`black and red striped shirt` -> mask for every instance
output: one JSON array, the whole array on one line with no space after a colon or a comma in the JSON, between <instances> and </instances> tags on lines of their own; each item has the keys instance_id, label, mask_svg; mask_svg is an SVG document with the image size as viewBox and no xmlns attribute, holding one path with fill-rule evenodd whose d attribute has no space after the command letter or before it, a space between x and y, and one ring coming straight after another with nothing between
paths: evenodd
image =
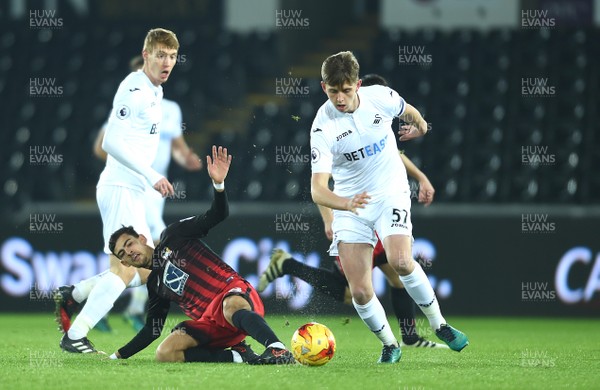
<instances>
[{"instance_id":1,"label":"black and red striped shirt","mask_svg":"<svg viewBox=\"0 0 600 390\"><path fill-rule=\"evenodd\" d=\"M208 306L217 295L221 293L232 280L242 278L200 239L206 236L209 230L228 216L228 203L226 193L215 191L213 202L210 209L202 215L186 218L169 225L163 232L159 243L154 251L152 269L147 282L149 297L149 307L145 325L130 342L118 351L122 358L128 358L146 347L160 336L172 301L177 303L188 317L194 320L200 318Z\"/></svg>"}]
</instances>

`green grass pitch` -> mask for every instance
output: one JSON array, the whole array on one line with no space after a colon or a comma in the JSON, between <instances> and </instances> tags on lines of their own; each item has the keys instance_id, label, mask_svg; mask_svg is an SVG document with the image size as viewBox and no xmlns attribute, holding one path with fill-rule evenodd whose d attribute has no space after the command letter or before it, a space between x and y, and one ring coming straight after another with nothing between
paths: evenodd
<instances>
[{"instance_id":1,"label":"green grass pitch","mask_svg":"<svg viewBox=\"0 0 600 390\"><path fill-rule=\"evenodd\" d=\"M98 355L80 355L64 353L57 347L60 337L51 314L0 314L0 389L11 389L186 389L393 389L406 390L445 389L553 389L557 388L600 389L600 319L536 319L453 317L450 323L469 334L470 345L460 353L444 350L423 350L404 348L401 363L392 365L376 365L381 345L357 317L329 316L267 316L267 320L282 340L287 344L296 328L305 322L318 321L330 327L336 337L337 351L332 361L323 367L287 366L252 366L240 364L160 364L152 360L159 341L128 360L110 361ZM109 318L114 331L110 334L92 331L89 336L98 349L111 353L130 339L135 333L117 314ZM434 340L423 319L418 319L418 330ZM170 317L168 327L184 318ZM259 354L263 349L250 339L250 343Z\"/></svg>"}]
</instances>

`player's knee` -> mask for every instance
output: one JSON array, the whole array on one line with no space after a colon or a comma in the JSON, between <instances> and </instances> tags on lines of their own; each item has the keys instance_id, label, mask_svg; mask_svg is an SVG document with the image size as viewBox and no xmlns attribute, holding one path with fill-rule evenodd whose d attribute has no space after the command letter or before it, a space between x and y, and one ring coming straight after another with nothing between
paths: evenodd
<instances>
[{"instance_id":1,"label":"player's knee","mask_svg":"<svg viewBox=\"0 0 600 390\"><path fill-rule=\"evenodd\" d=\"M175 354L173 350L167 346L160 344L156 351L155 358L157 362L172 362L176 361L175 358Z\"/></svg>"},{"instance_id":2,"label":"player's knee","mask_svg":"<svg viewBox=\"0 0 600 390\"><path fill-rule=\"evenodd\" d=\"M400 257L389 262L393 265L394 270L400 275L404 276L410 274L414 269L414 260L410 257Z\"/></svg>"},{"instance_id":3,"label":"player's knee","mask_svg":"<svg viewBox=\"0 0 600 390\"><path fill-rule=\"evenodd\" d=\"M357 288L352 288L351 293L352 291L352 298L357 304L362 305L363 305L369 302L373 296L373 290L365 287L355 287Z\"/></svg>"},{"instance_id":4,"label":"player's knee","mask_svg":"<svg viewBox=\"0 0 600 390\"><path fill-rule=\"evenodd\" d=\"M137 272L137 269L133 267L127 267L120 264L116 265L117 264L111 264L110 268L110 272L120 277L127 286L134 278Z\"/></svg>"}]
</instances>

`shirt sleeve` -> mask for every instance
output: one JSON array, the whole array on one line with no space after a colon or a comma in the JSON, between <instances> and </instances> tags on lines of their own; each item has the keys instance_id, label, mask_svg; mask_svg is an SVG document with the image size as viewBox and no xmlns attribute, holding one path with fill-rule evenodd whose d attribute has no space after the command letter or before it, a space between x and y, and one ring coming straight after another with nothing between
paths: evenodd
<instances>
[{"instance_id":1,"label":"shirt sleeve","mask_svg":"<svg viewBox=\"0 0 600 390\"><path fill-rule=\"evenodd\" d=\"M183 129L182 123L183 121L182 116L182 112L180 107L178 103L174 103L173 108L174 106L174 120L173 125L176 126L173 133L173 138L177 138L183 135Z\"/></svg>"},{"instance_id":2,"label":"shirt sleeve","mask_svg":"<svg viewBox=\"0 0 600 390\"><path fill-rule=\"evenodd\" d=\"M170 301L159 297L157 293L152 289L148 287L149 293L149 307L145 325L131 341L117 351L122 359L126 359L144 349L160 336L166 320L170 306ZM155 277L148 280L148 286L152 283L156 283L159 276L156 272Z\"/></svg>"},{"instance_id":3,"label":"shirt sleeve","mask_svg":"<svg viewBox=\"0 0 600 390\"><path fill-rule=\"evenodd\" d=\"M209 230L225 219L229 214L228 199L225 191L221 192L214 190L214 198L210 208L204 214L188 217L169 225L163 234L165 238L168 236L186 239L187 238L201 238L206 236ZM164 239L161 235L161 241Z\"/></svg>"},{"instance_id":4,"label":"shirt sleeve","mask_svg":"<svg viewBox=\"0 0 600 390\"><path fill-rule=\"evenodd\" d=\"M382 101L384 108L388 111L388 115L396 117L400 116L404 113L405 107L405 102L403 98L394 90L388 87L383 87L385 88L385 92L382 97Z\"/></svg>"},{"instance_id":5,"label":"shirt sleeve","mask_svg":"<svg viewBox=\"0 0 600 390\"><path fill-rule=\"evenodd\" d=\"M119 90L114 100L112 113L108 123L102 145L103 149L120 163L137 173L145 177L148 182L152 186L163 177L150 166L144 162L142 156L134 152L132 153L131 147L125 135L134 127L132 121L139 113L143 99L140 91L129 91L125 88Z\"/></svg>"},{"instance_id":6,"label":"shirt sleeve","mask_svg":"<svg viewBox=\"0 0 600 390\"><path fill-rule=\"evenodd\" d=\"M311 147L311 163L312 173L332 173L333 157L331 148L331 144L327 139L325 132L316 120L311 131L311 137L310 141Z\"/></svg>"}]
</instances>

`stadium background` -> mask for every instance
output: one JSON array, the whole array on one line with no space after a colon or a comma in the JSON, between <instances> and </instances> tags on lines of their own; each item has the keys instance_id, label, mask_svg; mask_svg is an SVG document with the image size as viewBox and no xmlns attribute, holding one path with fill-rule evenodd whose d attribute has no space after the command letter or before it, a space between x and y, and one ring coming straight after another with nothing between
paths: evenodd
<instances>
[{"instance_id":1,"label":"stadium background","mask_svg":"<svg viewBox=\"0 0 600 390\"><path fill-rule=\"evenodd\" d=\"M109 112L118 83L126 76L128 59L139 52L147 29L159 26L175 30L181 42L178 64L163 91L182 106L185 138L203 156L213 143L228 146L235 160L226 184L232 205L230 218L212 232L206 241L253 283L274 246L283 246L313 265L331 266L319 216L310 199L309 129L315 112L325 99L319 85L319 68L324 57L341 50L353 50L361 64L361 73L380 73L403 97L421 111L433 130L425 137L399 146L429 177L437 192L433 206L425 208L413 201L415 247L429 258L424 264L447 314L598 316L600 303L600 247L598 239L600 175L598 92L600 0L502 0L404 0L311 2L290 0L168 1L10 1L0 4L0 81L2 129L0 135L0 311L51 311L50 289L88 277L107 267L102 253L101 223L94 198L95 184L103 165L92 156L92 142ZM354 313L314 293L306 284L284 277L263 294L269 312ZM169 178L175 185L177 195L166 203L166 222L205 210L212 189L205 172L190 174L172 164ZM386 298L385 281L376 273L377 294Z\"/></svg>"}]
</instances>

